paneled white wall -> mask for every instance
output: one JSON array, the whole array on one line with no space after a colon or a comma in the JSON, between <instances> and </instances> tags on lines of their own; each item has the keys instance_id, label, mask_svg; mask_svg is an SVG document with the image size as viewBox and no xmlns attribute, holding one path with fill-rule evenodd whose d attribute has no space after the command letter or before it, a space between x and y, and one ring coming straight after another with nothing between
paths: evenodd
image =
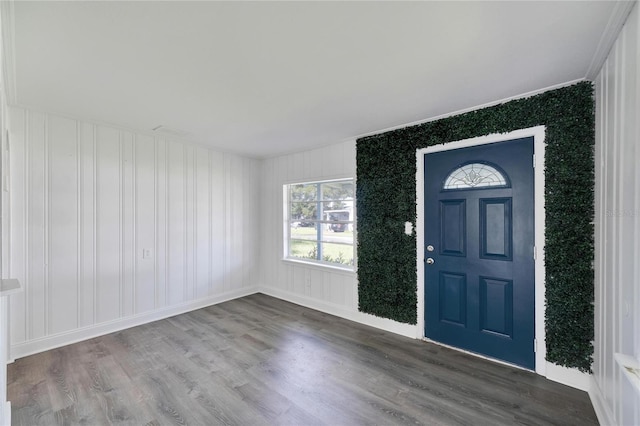
<instances>
[{"instance_id":1,"label":"paneled white wall","mask_svg":"<svg viewBox=\"0 0 640 426\"><path fill-rule=\"evenodd\" d=\"M9 160L9 201L3 213L8 264L2 276L20 279L26 291L11 298L11 356L16 357L254 292L258 281L258 240L261 161L213 151L193 144L163 139L118 128L93 124L19 108L11 108L9 116L10 143Z\"/></svg>"},{"instance_id":2,"label":"paneled white wall","mask_svg":"<svg viewBox=\"0 0 640 426\"><path fill-rule=\"evenodd\" d=\"M283 241L285 213L283 194L283 184L344 178L356 178L356 150L355 141L348 141L326 147L277 157L264 160L262 174L262 228L261 232L262 248L262 271L261 292L322 311L412 337L417 337L416 327L376 317L358 312L357 273L283 260Z\"/></svg>"},{"instance_id":3,"label":"paneled white wall","mask_svg":"<svg viewBox=\"0 0 640 426\"><path fill-rule=\"evenodd\" d=\"M640 425L640 387L633 387L615 360L614 354L621 353L640 361L640 118L640 37L639 8L637 2L596 81L596 156L595 279L595 331L593 375L590 393L601 424Z\"/></svg>"}]
</instances>

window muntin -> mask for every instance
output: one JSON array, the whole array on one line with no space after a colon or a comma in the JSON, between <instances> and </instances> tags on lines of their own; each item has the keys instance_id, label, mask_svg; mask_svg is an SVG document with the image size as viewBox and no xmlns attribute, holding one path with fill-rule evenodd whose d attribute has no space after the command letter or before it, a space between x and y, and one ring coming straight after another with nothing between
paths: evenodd
<instances>
[{"instance_id":1,"label":"window muntin","mask_svg":"<svg viewBox=\"0 0 640 426\"><path fill-rule=\"evenodd\" d=\"M285 185L285 193L287 194L286 209L287 215L286 224L285 258L308 261L352 269L354 264L354 179L348 179L332 181L309 182Z\"/></svg>"},{"instance_id":2,"label":"window muntin","mask_svg":"<svg viewBox=\"0 0 640 426\"><path fill-rule=\"evenodd\" d=\"M508 179L497 167L487 163L477 162L471 162L463 165L453 170L444 181L443 190L474 189L493 187L508 187L509 183Z\"/></svg>"}]
</instances>

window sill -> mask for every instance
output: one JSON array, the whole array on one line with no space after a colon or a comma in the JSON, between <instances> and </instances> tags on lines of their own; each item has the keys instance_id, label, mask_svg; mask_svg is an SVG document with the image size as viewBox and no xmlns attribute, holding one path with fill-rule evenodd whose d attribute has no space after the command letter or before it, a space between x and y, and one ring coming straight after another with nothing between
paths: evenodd
<instances>
[{"instance_id":1,"label":"window sill","mask_svg":"<svg viewBox=\"0 0 640 426\"><path fill-rule=\"evenodd\" d=\"M635 389L639 396L640 394L640 362L631 356L619 353L615 353L614 356L617 362L623 373L627 378Z\"/></svg>"},{"instance_id":2,"label":"window sill","mask_svg":"<svg viewBox=\"0 0 640 426\"><path fill-rule=\"evenodd\" d=\"M309 268L321 270L325 272L332 272L339 273L351 276L355 276L356 272L355 268L349 267L344 267L336 266L328 264L324 264L315 262L311 262L297 259L287 258L280 259L285 263L293 264L299 266L309 267Z\"/></svg>"},{"instance_id":3,"label":"window sill","mask_svg":"<svg viewBox=\"0 0 640 426\"><path fill-rule=\"evenodd\" d=\"M22 291L21 285L17 279L0 279L0 296L5 297L3 296L8 296L12 294L18 293Z\"/></svg>"}]
</instances>

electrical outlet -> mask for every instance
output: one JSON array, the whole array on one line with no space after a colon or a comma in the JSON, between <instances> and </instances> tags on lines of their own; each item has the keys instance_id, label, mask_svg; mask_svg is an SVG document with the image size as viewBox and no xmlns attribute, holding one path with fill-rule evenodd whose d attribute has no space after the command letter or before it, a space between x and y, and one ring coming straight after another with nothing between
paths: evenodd
<instances>
[{"instance_id":1,"label":"electrical outlet","mask_svg":"<svg viewBox=\"0 0 640 426\"><path fill-rule=\"evenodd\" d=\"M150 259L151 257L151 249L143 249L142 258L145 259Z\"/></svg>"}]
</instances>

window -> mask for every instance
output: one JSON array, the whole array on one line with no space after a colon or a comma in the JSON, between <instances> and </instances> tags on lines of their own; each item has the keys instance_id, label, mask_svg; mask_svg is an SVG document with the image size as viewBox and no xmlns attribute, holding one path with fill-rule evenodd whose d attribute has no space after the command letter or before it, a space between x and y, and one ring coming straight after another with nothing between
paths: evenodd
<instances>
[{"instance_id":1,"label":"window","mask_svg":"<svg viewBox=\"0 0 640 426\"><path fill-rule=\"evenodd\" d=\"M352 269L354 264L354 179L341 180L284 185L286 200L285 258L309 261Z\"/></svg>"},{"instance_id":2,"label":"window","mask_svg":"<svg viewBox=\"0 0 640 426\"><path fill-rule=\"evenodd\" d=\"M486 163L475 162L466 164L454 170L448 175L443 186L443 190L467 189L493 187L509 187L507 178L496 167Z\"/></svg>"}]
</instances>

